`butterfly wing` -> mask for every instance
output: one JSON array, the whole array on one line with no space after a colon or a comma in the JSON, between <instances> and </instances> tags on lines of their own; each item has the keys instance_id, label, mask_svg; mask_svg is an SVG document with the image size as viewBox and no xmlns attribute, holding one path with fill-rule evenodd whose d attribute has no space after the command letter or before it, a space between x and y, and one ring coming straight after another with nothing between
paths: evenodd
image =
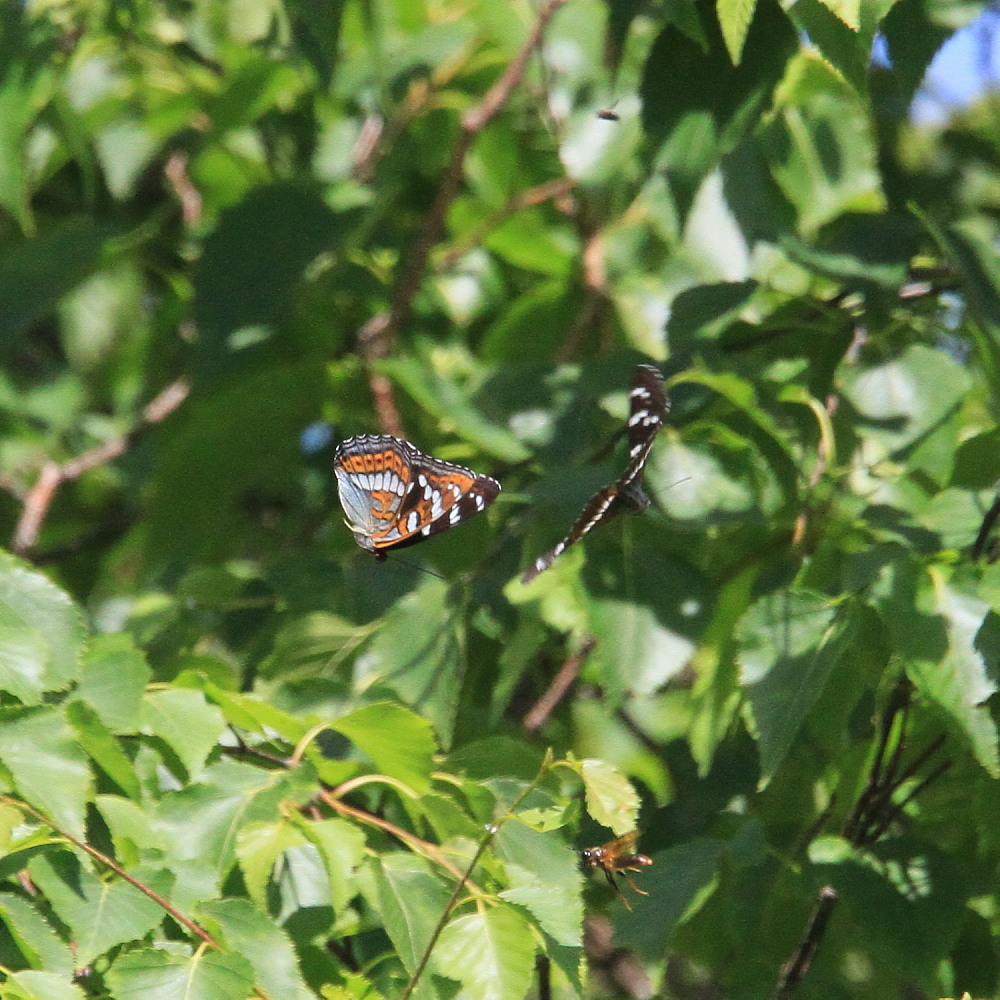
<instances>
[{"instance_id":1,"label":"butterfly wing","mask_svg":"<svg viewBox=\"0 0 1000 1000\"><path fill-rule=\"evenodd\" d=\"M337 449L335 464L340 499L357 544L379 556L387 549L408 546L455 525L486 508L500 492L500 483L463 467L425 455L407 441L387 435L361 435L344 441Z\"/></svg>"},{"instance_id":2,"label":"butterfly wing","mask_svg":"<svg viewBox=\"0 0 1000 1000\"><path fill-rule=\"evenodd\" d=\"M521 584L527 584L547 568L569 547L581 539L598 525L616 513L615 507L621 502L621 496L617 486L610 486L602 489L589 500L565 537L551 549L537 559L521 576Z\"/></svg>"},{"instance_id":3,"label":"butterfly wing","mask_svg":"<svg viewBox=\"0 0 1000 1000\"><path fill-rule=\"evenodd\" d=\"M400 508L399 521L393 535L387 539L382 547L390 546L398 548L414 544L426 538L455 526L472 516L483 511L494 501L501 490L500 483L488 476L476 473L470 469L416 452L419 457L413 463L413 480Z\"/></svg>"},{"instance_id":4,"label":"butterfly wing","mask_svg":"<svg viewBox=\"0 0 1000 1000\"><path fill-rule=\"evenodd\" d=\"M668 410L668 405L661 373L655 367L648 365L637 365L634 372L632 389L630 393L630 413L628 424L629 458L628 464L618 484L620 488L628 487L641 478L642 472L656 436L661 428Z\"/></svg>"},{"instance_id":5,"label":"butterfly wing","mask_svg":"<svg viewBox=\"0 0 1000 1000\"><path fill-rule=\"evenodd\" d=\"M347 522L359 546L374 552L386 537L391 536L398 521L400 508L412 485L412 447L405 441L386 435L359 435L340 443L335 455L335 469L340 500L347 517Z\"/></svg>"},{"instance_id":6,"label":"butterfly wing","mask_svg":"<svg viewBox=\"0 0 1000 1000\"><path fill-rule=\"evenodd\" d=\"M642 491L640 484L643 470L657 433L661 429L668 407L661 374L654 366L637 365L633 377L633 387L630 393L630 414L627 426L629 446L629 460L623 475L616 483L601 490L590 499L566 536L555 546L536 560L521 576L522 585L528 583L545 570L570 546L581 539L597 526L625 509L641 511L649 507L649 500Z\"/></svg>"}]
</instances>

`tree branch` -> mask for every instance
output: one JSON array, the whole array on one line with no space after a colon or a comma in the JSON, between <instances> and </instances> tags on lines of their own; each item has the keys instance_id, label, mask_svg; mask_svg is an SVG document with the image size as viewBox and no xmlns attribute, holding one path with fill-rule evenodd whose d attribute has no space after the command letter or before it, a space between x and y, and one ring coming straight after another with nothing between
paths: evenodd
<instances>
[{"instance_id":1,"label":"tree branch","mask_svg":"<svg viewBox=\"0 0 1000 1000\"><path fill-rule=\"evenodd\" d=\"M529 733L535 733L544 725L551 713L563 698L576 679L583 665L596 644L596 640L590 637L577 652L568 657L558 671L547 689L525 716L522 725L524 730Z\"/></svg>"},{"instance_id":2,"label":"tree branch","mask_svg":"<svg viewBox=\"0 0 1000 1000\"><path fill-rule=\"evenodd\" d=\"M521 50L477 105L462 115L459 136L437 193L400 268L390 301L388 312L373 317L359 330L358 341L361 355L367 363L388 356L400 331L411 318L414 299L422 282L432 248L440 236L448 208L458 194L464 174L464 161L475 138L501 109L522 79L530 58L541 44L548 25L555 13L567 0L546 0ZM392 396L391 386L385 376L371 372L369 379L377 415L385 432L402 436L402 424Z\"/></svg>"},{"instance_id":3,"label":"tree branch","mask_svg":"<svg viewBox=\"0 0 1000 1000\"><path fill-rule=\"evenodd\" d=\"M50 460L45 462L35 483L24 496L21 516L12 537L11 550L25 556L34 546L59 486L65 481L77 479L86 472L110 462L124 454L149 427L160 422L180 405L189 393L189 384L184 380L178 380L163 389L143 410L140 422L127 433L93 447L80 455L61 464Z\"/></svg>"}]
</instances>

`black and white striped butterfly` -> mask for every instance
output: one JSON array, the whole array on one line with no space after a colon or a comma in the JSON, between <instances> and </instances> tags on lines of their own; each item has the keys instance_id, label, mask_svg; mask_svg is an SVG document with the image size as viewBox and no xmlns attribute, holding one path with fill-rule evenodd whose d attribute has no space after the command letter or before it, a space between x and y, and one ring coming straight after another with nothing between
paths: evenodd
<instances>
[{"instance_id":1,"label":"black and white striped butterfly","mask_svg":"<svg viewBox=\"0 0 1000 1000\"><path fill-rule=\"evenodd\" d=\"M635 368L630 396L630 415L626 428L629 445L628 463L621 477L613 484L600 490L588 502L565 538L534 562L520 579L525 585L546 569L570 546L582 538L597 526L624 510L641 512L649 506L650 501L641 488L643 470L657 433L661 428L668 409L668 404L660 371L651 365L639 365Z\"/></svg>"}]
</instances>

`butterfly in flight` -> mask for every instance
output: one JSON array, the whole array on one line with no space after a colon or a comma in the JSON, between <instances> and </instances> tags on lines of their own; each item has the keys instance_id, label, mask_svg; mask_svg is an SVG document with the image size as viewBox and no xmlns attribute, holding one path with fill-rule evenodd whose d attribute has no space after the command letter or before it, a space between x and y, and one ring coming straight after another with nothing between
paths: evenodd
<instances>
[{"instance_id":1,"label":"butterfly in flight","mask_svg":"<svg viewBox=\"0 0 1000 1000\"><path fill-rule=\"evenodd\" d=\"M359 546L373 553L380 561L386 558L386 550L406 547L454 526L487 508L502 489L496 480L461 466L426 455L407 441L388 435L359 435L343 441L337 448L334 460L340 501L347 517L346 522Z\"/></svg>"},{"instance_id":2,"label":"butterfly in flight","mask_svg":"<svg viewBox=\"0 0 1000 1000\"><path fill-rule=\"evenodd\" d=\"M652 865L652 859L645 855L636 853L637 831L633 831L604 845L581 850L580 855L583 862L592 867L602 869L609 883L631 912L631 907L615 878L615 874L626 880L635 892L644 895L649 894L638 888L627 872L640 870L642 866Z\"/></svg>"},{"instance_id":3,"label":"butterfly in flight","mask_svg":"<svg viewBox=\"0 0 1000 1000\"><path fill-rule=\"evenodd\" d=\"M654 366L638 365L635 369L630 397L630 415L626 428L629 445L628 465L619 480L595 494L586 505L567 535L554 547L536 560L520 579L525 585L546 569L570 546L581 539L594 528L623 510L641 512L649 506L650 501L640 488L643 470L657 433L661 429L668 407L661 373Z\"/></svg>"}]
</instances>

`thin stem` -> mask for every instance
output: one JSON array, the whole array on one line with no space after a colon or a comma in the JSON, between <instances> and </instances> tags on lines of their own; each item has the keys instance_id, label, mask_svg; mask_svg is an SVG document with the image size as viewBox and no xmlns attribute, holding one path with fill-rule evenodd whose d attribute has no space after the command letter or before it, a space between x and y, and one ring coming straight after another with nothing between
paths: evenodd
<instances>
[{"instance_id":1,"label":"thin stem","mask_svg":"<svg viewBox=\"0 0 1000 1000\"><path fill-rule=\"evenodd\" d=\"M824 886L820 891L815 905L796 953L784 968L775 995L778 1000L791 995L807 972L823 938L828 924L838 901L838 896L831 886Z\"/></svg>"},{"instance_id":2,"label":"thin stem","mask_svg":"<svg viewBox=\"0 0 1000 1000\"><path fill-rule=\"evenodd\" d=\"M210 947L221 951L222 947L210 934L157 893L131 875L112 859L85 842L80 840L61 828L40 811L24 802L6 795L0 795L0 801L30 814L72 844L108 868L160 906L179 923L188 929Z\"/></svg>"},{"instance_id":3,"label":"thin stem","mask_svg":"<svg viewBox=\"0 0 1000 1000\"><path fill-rule=\"evenodd\" d=\"M542 728L555 708L565 696L578 676L583 665L596 645L596 639L588 638L577 653L570 655L564 662L546 690L525 716L522 725L526 732L534 733Z\"/></svg>"},{"instance_id":4,"label":"thin stem","mask_svg":"<svg viewBox=\"0 0 1000 1000\"><path fill-rule=\"evenodd\" d=\"M550 764L550 754L546 753L538 772L533 780L525 787L506 811L505 815L487 826L484 834L467 868L456 884L450 897L446 904L417 966L400 998L406 1000L412 994L428 962L434 947L448 920L461 892L482 855L503 824L515 816L515 811L529 794L533 791Z\"/></svg>"},{"instance_id":5,"label":"thin stem","mask_svg":"<svg viewBox=\"0 0 1000 1000\"><path fill-rule=\"evenodd\" d=\"M438 922L433 931L423 954L406 987L401 995L400 1000L406 1000L411 995L424 971L434 947L447 922L460 894L471 874L488 845L499 829L499 824L491 824L487 826L485 835L481 840L467 868L455 885L451 895L443 910Z\"/></svg>"}]
</instances>

